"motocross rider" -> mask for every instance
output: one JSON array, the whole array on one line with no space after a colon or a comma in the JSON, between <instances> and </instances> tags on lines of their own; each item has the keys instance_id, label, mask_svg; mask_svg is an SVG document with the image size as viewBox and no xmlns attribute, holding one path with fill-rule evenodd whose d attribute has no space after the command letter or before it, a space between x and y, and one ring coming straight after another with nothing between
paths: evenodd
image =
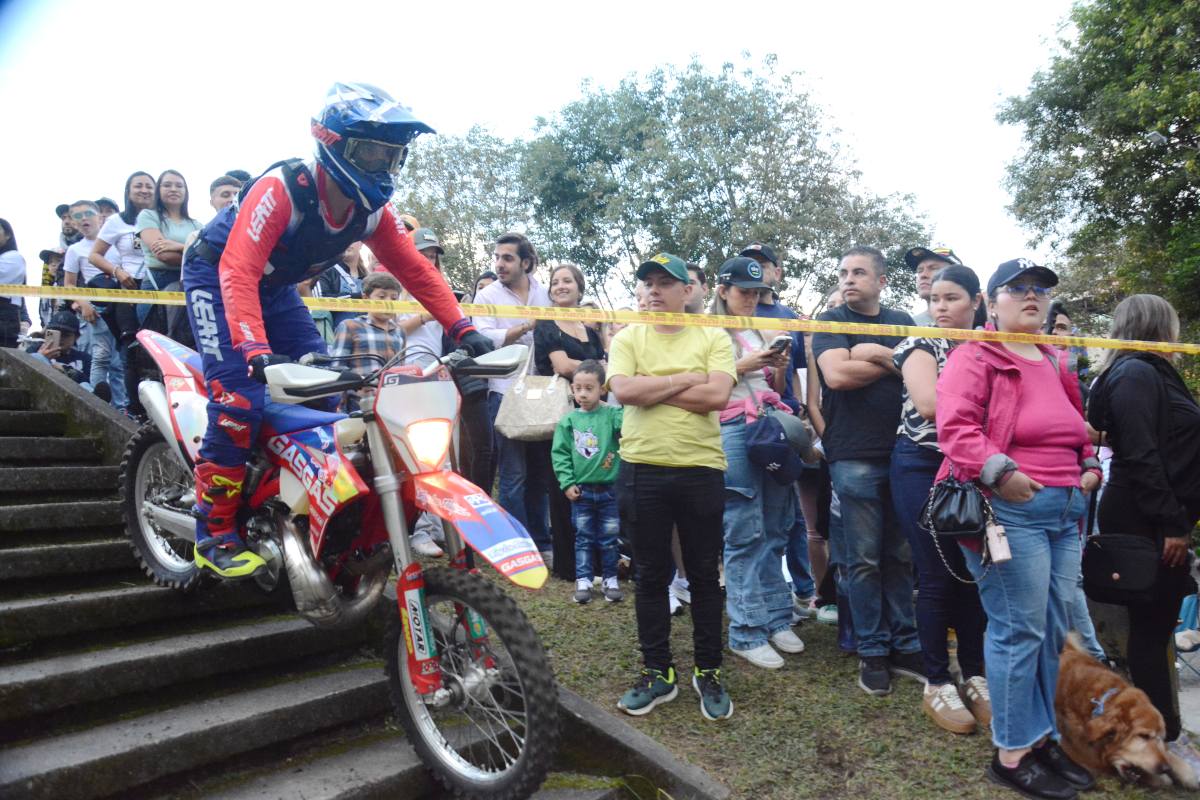
<instances>
[{"instance_id":1,"label":"motocross rider","mask_svg":"<svg viewBox=\"0 0 1200 800\"><path fill-rule=\"evenodd\" d=\"M201 355L208 394L208 425L195 467L196 565L225 578L247 578L266 565L261 557L246 547L238 531L237 516L250 448L256 441L265 403L265 368L314 352L326 353L326 346L294 285L325 270L354 242L365 241L379 260L442 325L447 333L474 356L492 350L492 343L472 326L439 273L420 255L388 202L409 144L418 134L435 132L386 93L368 84L336 84L331 88L323 109L311 124L316 147L315 162L281 161L243 189L238 202L220 211L185 252L183 282L190 322Z\"/></svg>"}]
</instances>

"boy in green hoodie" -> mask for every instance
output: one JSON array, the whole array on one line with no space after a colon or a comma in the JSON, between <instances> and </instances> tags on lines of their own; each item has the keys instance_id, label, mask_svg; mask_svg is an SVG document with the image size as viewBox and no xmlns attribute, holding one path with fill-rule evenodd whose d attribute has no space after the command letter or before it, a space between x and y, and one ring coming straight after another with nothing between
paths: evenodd
<instances>
[{"instance_id":1,"label":"boy in green hoodie","mask_svg":"<svg viewBox=\"0 0 1200 800\"><path fill-rule=\"evenodd\" d=\"M594 548L600 548L605 601L616 602L623 598L617 579L619 518L615 490L615 481L619 466L618 443L622 421L622 409L602 404L600 399L605 380L605 368L597 361L588 359L582 362L576 369L571 386L574 398L579 407L568 414L559 422L554 435L552 449L553 468L561 488L572 503L572 519L575 529L576 585L573 600L583 605L591 600L593 575L592 554Z\"/></svg>"}]
</instances>

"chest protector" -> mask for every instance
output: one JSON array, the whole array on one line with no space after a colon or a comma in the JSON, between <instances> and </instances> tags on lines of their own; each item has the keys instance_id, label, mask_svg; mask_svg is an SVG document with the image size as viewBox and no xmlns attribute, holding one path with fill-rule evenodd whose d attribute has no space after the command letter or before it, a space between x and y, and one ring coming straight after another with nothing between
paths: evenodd
<instances>
[{"instance_id":1,"label":"chest protector","mask_svg":"<svg viewBox=\"0 0 1200 800\"><path fill-rule=\"evenodd\" d=\"M300 159L289 159L272 165L263 175L280 168L299 221L294 227L290 225L272 250L260 286L267 287L296 284L320 273L337 262L347 247L363 239L371 216L356 207L349 223L339 233L327 230L319 208L319 199L315 176ZM237 203L224 208L201 231L198 239L208 246L197 248L198 254L216 266L247 193L260 176L242 187Z\"/></svg>"}]
</instances>

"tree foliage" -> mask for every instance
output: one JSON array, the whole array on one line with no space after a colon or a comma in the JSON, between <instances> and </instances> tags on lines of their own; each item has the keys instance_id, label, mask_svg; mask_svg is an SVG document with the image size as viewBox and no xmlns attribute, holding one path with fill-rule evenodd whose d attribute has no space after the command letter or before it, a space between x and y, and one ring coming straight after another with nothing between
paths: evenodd
<instances>
[{"instance_id":1,"label":"tree foliage","mask_svg":"<svg viewBox=\"0 0 1200 800\"><path fill-rule=\"evenodd\" d=\"M496 137L479 127L473 127L463 136L422 136L414 143L393 203L397 211L414 215L421 225L435 230L444 248L443 265L451 285L468 289L477 275L489 267L492 244L499 235L510 230L524 230L528 225L531 212L530 199L520 179L520 166L525 146L521 141L509 141Z\"/></svg>"},{"instance_id":2,"label":"tree foliage","mask_svg":"<svg viewBox=\"0 0 1200 800\"><path fill-rule=\"evenodd\" d=\"M1024 128L1024 152L1008 166L1008 184L1013 196L1012 212L1034 235L1034 242L1049 242L1065 259L1066 291L1105 311L1130 292L1147 291L1166 295L1188 317L1200 313L1200 75L1200 0L1094 0L1076 5L1071 14L1075 37L1062 40L1048 67L1034 76L1026 96L1008 99L998 119Z\"/></svg>"},{"instance_id":3,"label":"tree foliage","mask_svg":"<svg viewBox=\"0 0 1200 800\"><path fill-rule=\"evenodd\" d=\"M547 256L578 262L594 283L602 283L615 272L630 281L635 265L661 249L703 264L710 273L748 241L768 241L783 260L789 298L826 290L833 284L836 256L854 243L893 248L894 261L906 246L927 242L929 234L906 197L877 198L856 190L860 177L840 151L835 132L824 128L822 114L803 91L798 73L778 74L774 57L767 57L758 69L727 64L714 73L694 62L683 68L659 68L644 76L631 76L610 90L584 85L583 95L550 119L540 119L521 171L533 201L535 230ZM914 293L911 278L901 270L889 291L889 302L901 302Z\"/></svg>"}]
</instances>

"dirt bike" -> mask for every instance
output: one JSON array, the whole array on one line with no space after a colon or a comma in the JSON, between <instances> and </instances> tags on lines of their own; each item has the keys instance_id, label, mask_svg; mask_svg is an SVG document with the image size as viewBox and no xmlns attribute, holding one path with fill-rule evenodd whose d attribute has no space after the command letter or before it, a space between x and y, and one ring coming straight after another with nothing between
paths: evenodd
<instances>
[{"instance_id":1,"label":"dirt bike","mask_svg":"<svg viewBox=\"0 0 1200 800\"><path fill-rule=\"evenodd\" d=\"M520 607L473 567L476 552L510 582L538 589L549 574L527 531L486 493L455 472L460 398L454 378L506 376L521 367L527 347L516 344L471 360L461 349L425 368L384 362L368 375L323 368L336 360L318 355L266 368L269 397L244 483L239 525L246 544L268 563L252 579L270 592L286 578L299 613L318 627L354 626L374 610L395 567L397 606L390 609L384 644L392 702L413 747L439 780L462 797L526 798L542 783L554 755L558 733L556 684L543 648ZM150 419L128 443L119 480L128 536L144 570L157 584L191 592L205 580L193 562L195 534L193 469L207 425L207 396L199 354L160 334L142 330L137 338L159 369L162 381L142 380L137 393ZM420 510L442 519L450 567L423 568L412 553L408 533ZM298 404L360 390L362 411L348 415L315 410Z\"/></svg>"}]
</instances>

